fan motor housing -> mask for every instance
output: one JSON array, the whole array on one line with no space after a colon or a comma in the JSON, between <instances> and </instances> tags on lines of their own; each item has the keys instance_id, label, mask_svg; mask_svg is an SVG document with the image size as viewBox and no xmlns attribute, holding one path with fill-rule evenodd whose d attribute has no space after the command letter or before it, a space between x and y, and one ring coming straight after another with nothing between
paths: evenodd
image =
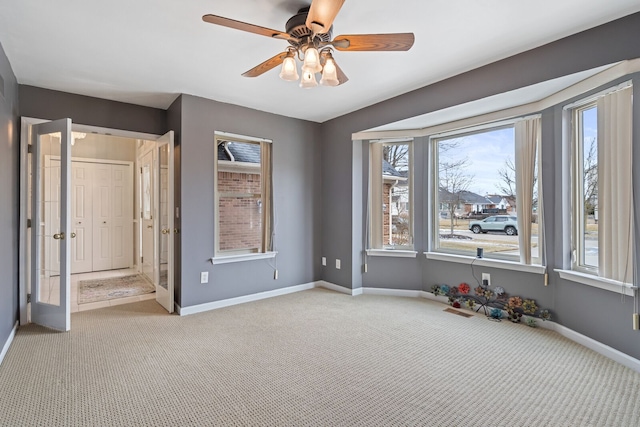
<instances>
[{"instance_id":1,"label":"fan motor housing","mask_svg":"<svg viewBox=\"0 0 640 427\"><path fill-rule=\"evenodd\" d=\"M288 20L285 26L285 31L292 36L302 40L312 37L313 33L306 25L307 15L308 17L309 7L305 7L297 11L299 12ZM315 34L314 42L330 42L332 34L333 26L325 33ZM295 43L290 41L293 46Z\"/></svg>"}]
</instances>

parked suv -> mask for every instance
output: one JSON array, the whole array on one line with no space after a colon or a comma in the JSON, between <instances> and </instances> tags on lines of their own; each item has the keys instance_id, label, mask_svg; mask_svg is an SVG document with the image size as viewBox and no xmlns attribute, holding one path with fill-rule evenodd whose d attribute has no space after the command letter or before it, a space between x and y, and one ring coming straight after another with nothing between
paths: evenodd
<instances>
[{"instance_id":1,"label":"parked suv","mask_svg":"<svg viewBox=\"0 0 640 427\"><path fill-rule=\"evenodd\" d=\"M486 233L489 231L502 231L511 236L518 234L517 225L517 219L515 216L503 215L494 215L496 216L491 216L479 221L470 221L469 228L474 234L482 233Z\"/></svg>"}]
</instances>

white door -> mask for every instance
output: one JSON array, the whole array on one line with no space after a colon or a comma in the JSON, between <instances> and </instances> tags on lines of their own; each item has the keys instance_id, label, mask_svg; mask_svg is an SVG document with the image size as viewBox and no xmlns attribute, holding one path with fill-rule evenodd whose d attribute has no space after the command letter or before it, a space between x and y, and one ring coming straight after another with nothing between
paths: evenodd
<instances>
[{"instance_id":1,"label":"white door","mask_svg":"<svg viewBox=\"0 0 640 427\"><path fill-rule=\"evenodd\" d=\"M112 265L112 269L128 268L132 266L133 243L133 218L132 211L133 197L131 189L132 184L131 169L130 165L122 165L114 164L109 166L111 166L112 175L111 190L111 231Z\"/></svg>"},{"instance_id":2,"label":"white door","mask_svg":"<svg viewBox=\"0 0 640 427\"><path fill-rule=\"evenodd\" d=\"M93 248L93 271L98 271L112 269L112 242L111 201L111 167L107 164L95 164L93 168L94 173L93 188L93 240L92 244Z\"/></svg>"},{"instance_id":3,"label":"white door","mask_svg":"<svg viewBox=\"0 0 640 427\"><path fill-rule=\"evenodd\" d=\"M70 330L70 242L71 235L70 206L70 161L71 119L53 121L32 126L32 170L34 175L32 181L31 286L31 317L33 322L51 328L64 331ZM45 155L60 157L60 164L54 166L45 162Z\"/></svg>"},{"instance_id":4,"label":"white door","mask_svg":"<svg viewBox=\"0 0 640 427\"><path fill-rule=\"evenodd\" d=\"M72 274L88 272L92 272L92 234L93 230L92 207L92 163L72 162L71 203L71 213L72 229L76 236L72 241L71 248L71 270Z\"/></svg>"},{"instance_id":5,"label":"white door","mask_svg":"<svg viewBox=\"0 0 640 427\"><path fill-rule=\"evenodd\" d=\"M173 313L174 303L173 260L173 244L174 228L173 214L174 210L173 189L173 131L170 131L157 140L156 155L156 162L154 172L154 180L157 184L154 191L157 216L157 224L155 228L156 244L154 268L156 279L156 299L169 313Z\"/></svg>"},{"instance_id":6,"label":"white door","mask_svg":"<svg viewBox=\"0 0 640 427\"><path fill-rule=\"evenodd\" d=\"M154 276L154 233L153 210L154 204L153 195L153 151L149 151L141 160L141 166L140 189L141 201L140 205L141 209L141 222L142 226L141 235L141 260L142 272L152 283L156 283Z\"/></svg>"}]
</instances>

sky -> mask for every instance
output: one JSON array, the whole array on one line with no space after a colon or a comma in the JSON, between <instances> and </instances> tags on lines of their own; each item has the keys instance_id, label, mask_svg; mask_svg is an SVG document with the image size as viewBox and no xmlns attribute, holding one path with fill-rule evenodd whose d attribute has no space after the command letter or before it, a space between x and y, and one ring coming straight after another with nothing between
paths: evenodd
<instances>
[{"instance_id":1,"label":"sky","mask_svg":"<svg viewBox=\"0 0 640 427\"><path fill-rule=\"evenodd\" d=\"M473 179L468 190L481 195L494 194L500 194L497 184L504 182L498 174L498 170L505 168L505 162L509 159L514 160L514 128L505 128L481 133L472 134L462 137L454 138L460 144L455 148L450 150L445 154L440 154L440 161L456 161L467 157L468 161L464 172Z\"/></svg>"}]
</instances>

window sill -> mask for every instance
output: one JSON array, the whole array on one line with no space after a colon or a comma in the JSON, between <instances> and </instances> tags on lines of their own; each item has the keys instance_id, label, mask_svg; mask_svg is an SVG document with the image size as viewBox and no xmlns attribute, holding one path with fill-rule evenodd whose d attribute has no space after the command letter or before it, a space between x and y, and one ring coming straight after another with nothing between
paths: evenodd
<instances>
[{"instance_id":1,"label":"window sill","mask_svg":"<svg viewBox=\"0 0 640 427\"><path fill-rule=\"evenodd\" d=\"M538 265L527 265L516 262L502 260L483 258L478 258L470 256L459 255L434 252L425 252L426 259L466 264L470 265L473 261L473 266L481 266L493 268L504 269L523 272L539 274L546 274L546 267Z\"/></svg>"},{"instance_id":2,"label":"window sill","mask_svg":"<svg viewBox=\"0 0 640 427\"><path fill-rule=\"evenodd\" d=\"M367 249L366 252L367 256L378 257L397 257L414 258L418 255L416 251L406 250L384 249Z\"/></svg>"},{"instance_id":3,"label":"window sill","mask_svg":"<svg viewBox=\"0 0 640 427\"><path fill-rule=\"evenodd\" d=\"M561 279L563 279L609 291L620 294L622 293L629 296L633 296L634 292L637 288L630 284L614 280L604 278L584 273L583 273L570 270L557 269L553 270L558 273Z\"/></svg>"},{"instance_id":4,"label":"window sill","mask_svg":"<svg viewBox=\"0 0 640 427\"><path fill-rule=\"evenodd\" d=\"M274 258L277 254L277 252L268 252L264 253L256 253L237 255L221 256L209 258L213 265L232 263L246 261L266 259Z\"/></svg>"}]
</instances>

